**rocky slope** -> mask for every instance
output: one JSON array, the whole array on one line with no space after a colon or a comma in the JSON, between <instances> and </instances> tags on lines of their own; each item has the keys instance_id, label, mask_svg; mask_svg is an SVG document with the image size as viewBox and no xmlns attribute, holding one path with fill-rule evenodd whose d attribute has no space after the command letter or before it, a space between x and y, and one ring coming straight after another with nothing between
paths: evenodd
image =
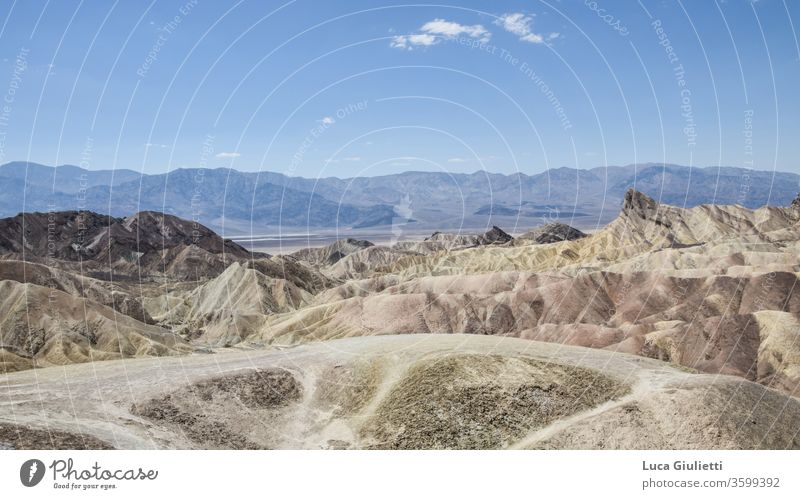
<instances>
[{"instance_id":1,"label":"rocky slope","mask_svg":"<svg viewBox=\"0 0 800 499\"><path fill-rule=\"evenodd\" d=\"M295 312L270 317L262 329L251 337L283 344L354 336L426 333L461 333L511 336L619 351L675 362L704 372L733 374L790 392L800 384L800 373L794 359L800 358L800 328L793 329L800 314L800 296L793 292L797 279L795 274L779 273L748 277L679 278L650 273L627 273L592 272L573 277L517 272L505 272L482 276L448 276L419 278L401 282L390 276L352 282L319 295L314 304Z\"/></svg>"},{"instance_id":2,"label":"rocky slope","mask_svg":"<svg viewBox=\"0 0 800 499\"><path fill-rule=\"evenodd\" d=\"M320 293L301 309L270 315L260 329L251 332L249 340L285 344L354 336L423 333L464 333L502 335L608 349L676 362L709 373L734 374L793 394L800 379L795 361L800 353L800 330L792 329L800 314L796 289L799 264L800 212L794 208L763 207L755 211L736 206L702 206L686 210L661 204L635 190L627 193L618 219L592 235L543 244L507 242L427 252L411 252L409 244L358 250L321 271L349 281Z\"/></svg>"},{"instance_id":3,"label":"rocky slope","mask_svg":"<svg viewBox=\"0 0 800 499\"><path fill-rule=\"evenodd\" d=\"M549 244L564 241L570 241L580 239L587 236L583 232L563 223L552 222L526 232L516 238L517 242L525 243L529 241L539 244Z\"/></svg>"},{"instance_id":4,"label":"rocky slope","mask_svg":"<svg viewBox=\"0 0 800 499\"><path fill-rule=\"evenodd\" d=\"M56 290L62 291L73 296L85 298L93 302L112 308L117 312L131 317L139 321L152 324L153 320L145 310L141 302L141 297L112 282L104 281L40 264L15 260L0 260L0 280L7 280L34 284Z\"/></svg>"},{"instance_id":5,"label":"rocky slope","mask_svg":"<svg viewBox=\"0 0 800 499\"><path fill-rule=\"evenodd\" d=\"M370 241L346 238L321 248L306 248L291 254L295 259L306 262L316 266L334 264L346 256L364 249L374 246Z\"/></svg>"},{"instance_id":6,"label":"rocky slope","mask_svg":"<svg viewBox=\"0 0 800 499\"><path fill-rule=\"evenodd\" d=\"M146 324L85 298L78 298L61 291L32 284L24 284L14 281L0 281L0 372L7 372L37 367L137 357L173 355L190 352L195 349L178 336L159 327Z\"/></svg>"},{"instance_id":7,"label":"rocky slope","mask_svg":"<svg viewBox=\"0 0 800 499\"><path fill-rule=\"evenodd\" d=\"M203 347L238 343L263 324L268 315L297 308L309 300L310 295L331 286L334 282L314 269L291 258L252 253L196 223L168 215L145 211L126 218L113 218L89 212L26 213L0 222L0 370L9 371L52 365L143 356L180 354L193 351L199 343Z\"/></svg>"},{"instance_id":8,"label":"rocky slope","mask_svg":"<svg viewBox=\"0 0 800 499\"><path fill-rule=\"evenodd\" d=\"M513 237L498 227L493 227L484 233L475 234L461 233L448 233L436 232L422 241L401 241L388 246L363 245L359 246L350 244L346 255L327 266L319 267L322 272L337 280L355 279L372 274L378 270L390 268L397 262L405 257L410 256L422 257L435 254L493 245L505 245L513 242ZM341 241L331 246L341 245Z\"/></svg>"},{"instance_id":9,"label":"rocky slope","mask_svg":"<svg viewBox=\"0 0 800 499\"><path fill-rule=\"evenodd\" d=\"M491 245L500 245L511 242L514 238L498 227L494 226L484 233L480 234L450 233L436 232L422 242L400 242L393 245L393 249L426 255L444 251L450 251L468 248Z\"/></svg>"},{"instance_id":10,"label":"rocky slope","mask_svg":"<svg viewBox=\"0 0 800 499\"><path fill-rule=\"evenodd\" d=\"M285 279L270 277L256 270L234 262L219 276L183 294L164 295L146 299L145 303L149 313L160 323L188 338L208 345L225 346L236 344L249 337L252 332L263 328L269 315L295 310L310 301L312 295Z\"/></svg>"},{"instance_id":11,"label":"rocky slope","mask_svg":"<svg viewBox=\"0 0 800 499\"><path fill-rule=\"evenodd\" d=\"M125 275L167 274L184 279L197 279L219 274L232 261L245 260L256 256L232 241L223 239L202 225L170 215L152 212L141 212L126 218L115 218L91 212L61 212L21 214L14 217L0 220L0 251L19 259L35 261L49 265L59 265L61 261L86 263L87 270L103 269Z\"/></svg>"}]
</instances>

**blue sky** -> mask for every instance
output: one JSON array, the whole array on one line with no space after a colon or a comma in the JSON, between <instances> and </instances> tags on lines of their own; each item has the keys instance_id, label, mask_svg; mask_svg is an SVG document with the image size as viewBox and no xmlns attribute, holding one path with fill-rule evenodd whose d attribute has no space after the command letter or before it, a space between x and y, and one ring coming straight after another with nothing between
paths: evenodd
<instances>
[{"instance_id":1,"label":"blue sky","mask_svg":"<svg viewBox=\"0 0 800 499\"><path fill-rule=\"evenodd\" d=\"M795 30L800 28L800 2L777 0L630 1L592 0L478 2L464 1L443 5L413 5L389 1L212 2L207 0L159 1L3 1L0 5L0 93L0 162L26 160L49 164L81 164L92 169L129 168L150 173L199 166L275 171L306 176L379 175L407 170L516 172L534 173L558 166L587 167L661 161L695 166L726 165L798 172L800 51Z\"/></svg>"}]
</instances>

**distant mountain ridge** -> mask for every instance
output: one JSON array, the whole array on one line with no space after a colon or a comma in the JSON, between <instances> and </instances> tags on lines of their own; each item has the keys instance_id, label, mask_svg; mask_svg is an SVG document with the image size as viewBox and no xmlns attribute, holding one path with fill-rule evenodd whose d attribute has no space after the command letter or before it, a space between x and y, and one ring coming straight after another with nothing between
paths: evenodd
<instances>
[{"instance_id":1,"label":"distant mountain ridge","mask_svg":"<svg viewBox=\"0 0 800 499\"><path fill-rule=\"evenodd\" d=\"M787 172L759 171L733 167L689 167L665 164L647 164L576 169L563 167L532 175L523 174L412 172L372 177L310 179L271 172L242 172L231 169L178 169L164 174L148 175L129 170L107 170L91 171L68 165L52 167L31 163L15 162L0 166L0 216L12 216L22 212L85 209L117 216L145 210L163 211L213 227L254 226L367 228L406 223L410 219L421 227L434 226L439 229L498 225L526 229L546 221L569 220L572 225L587 226L605 223L615 215L626 191L633 187L659 201L676 206L692 207L702 204L738 204L752 209L766 204L784 206L793 200L800 185L800 175Z\"/></svg>"}]
</instances>

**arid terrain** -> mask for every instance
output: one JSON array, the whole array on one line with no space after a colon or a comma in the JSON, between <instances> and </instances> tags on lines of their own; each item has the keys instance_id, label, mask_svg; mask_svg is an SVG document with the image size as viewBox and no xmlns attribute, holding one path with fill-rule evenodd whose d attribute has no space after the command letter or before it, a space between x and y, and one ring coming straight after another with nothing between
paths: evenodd
<instances>
[{"instance_id":1,"label":"arid terrain","mask_svg":"<svg viewBox=\"0 0 800 499\"><path fill-rule=\"evenodd\" d=\"M626 191L616 219L589 234L555 221L513 237L498 226L477 234L436 232L424 240L378 245L357 238L277 256L253 252L199 224L155 211L119 218L88 212L28 213L0 220L0 373L0 448L743 448L800 448L800 293L795 293L800 263L800 198L785 207L746 208L736 205L669 206L633 189Z\"/></svg>"},{"instance_id":2,"label":"arid terrain","mask_svg":"<svg viewBox=\"0 0 800 499\"><path fill-rule=\"evenodd\" d=\"M702 374L654 360L625 354L496 336L426 335L351 338L303 345L287 350L258 350L187 356L176 359L157 358L73 365L65 368L24 371L3 379L5 417L0 426L0 438L7 447L95 447L98 443L115 448L527 448L732 448L797 448L800 444L800 401L738 377Z\"/></svg>"}]
</instances>

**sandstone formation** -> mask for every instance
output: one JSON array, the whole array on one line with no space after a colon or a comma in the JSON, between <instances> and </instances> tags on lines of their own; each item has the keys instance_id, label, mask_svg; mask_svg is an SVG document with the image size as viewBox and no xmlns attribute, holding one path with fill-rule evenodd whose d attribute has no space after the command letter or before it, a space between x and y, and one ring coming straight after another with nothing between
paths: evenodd
<instances>
[{"instance_id":1,"label":"sandstone formation","mask_svg":"<svg viewBox=\"0 0 800 499\"><path fill-rule=\"evenodd\" d=\"M334 264L346 256L374 245L369 241L346 238L321 248L307 248L291 254L298 260L307 262L313 265L330 265Z\"/></svg>"},{"instance_id":2,"label":"sandstone formation","mask_svg":"<svg viewBox=\"0 0 800 499\"><path fill-rule=\"evenodd\" d=\"M587 236L583 232L568 225L561 223L553 222L531 230L517 237L515 241L522 242L531 241L540 244L549 244L564 241L570 241L580 239Z\"/></svg>"},{"instance_id":3,"label":"sandstone formation","mask_svg":"<svg viewBox=\"0 0 800 499\"><path fill-rule=\"evenodd\" d=\"M26 284L6 280L0 282L0 372L7 372L37 367L136 357L173 355L187 353L194 349L184 340L167 330L140 322L113 309L84 298L77 298L65 292L32 284Z\"/></svg>"},{"instance_id":4,"label":"sandstone formation","mask_svg":"<svg viewBox=\"0 0 800 499\"><path fill-rule=\"evenodd\" d=\"M64 262L79 262L85 265L85 272L113 273L120 274L118 278L147 276L153 274L167 274L183 280L197 280L220 274L232 261L246 260L255 256L233 241L223 239L202 225L170 215L153 212L141 212L126 218L117 218L86 211L20 214L15 217L0 220L0 250L20 260L32 261L54 266Z\"/></svg>"}]
</instances>

